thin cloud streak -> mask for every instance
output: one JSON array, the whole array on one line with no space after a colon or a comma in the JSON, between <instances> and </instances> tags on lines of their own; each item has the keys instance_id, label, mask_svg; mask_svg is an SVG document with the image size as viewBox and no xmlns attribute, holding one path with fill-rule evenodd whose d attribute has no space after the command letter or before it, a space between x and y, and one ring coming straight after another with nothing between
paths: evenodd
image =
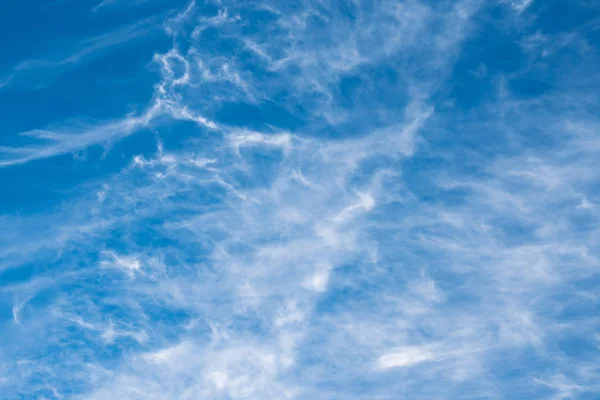
<instances>
[{"instance_id":1,"label":"thin cloud streak","mask_svg":"<svg viewBox=\"0 0 600 400\"><path fill-rule=\"evenodd\" d=\"M0 79L0 88L18 85L28 85L27 81L35 78L35 74L40 71L55 74L61 74L76 66L89 61L96 57L130 44L135 41L154 34L159 30L158 17L151 17L107 33L86 39L76 44L68 44L63 47L73 47L77 49L71 53L59 55L54 57L30 59L20 62L13 67L12 71Z\"/></svg>"}]
</instances>

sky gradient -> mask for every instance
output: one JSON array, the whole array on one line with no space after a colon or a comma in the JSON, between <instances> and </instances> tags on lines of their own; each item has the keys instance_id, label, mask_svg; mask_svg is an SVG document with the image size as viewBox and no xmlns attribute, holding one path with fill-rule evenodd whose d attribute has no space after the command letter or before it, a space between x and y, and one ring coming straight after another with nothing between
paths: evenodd
<instances>
[{"instance_id":1,"label":"sky gradient","mask_svg":"<svg viewBox=\"0 0 600 400\"><path fill-rule=\"evenodd\" d=\"M0 353L0 399L91 400L270 400L599 399L600 391L600 5L597 1L485 0L256 0L55 0L0 3Z\"/></svg>"}]
</instances>

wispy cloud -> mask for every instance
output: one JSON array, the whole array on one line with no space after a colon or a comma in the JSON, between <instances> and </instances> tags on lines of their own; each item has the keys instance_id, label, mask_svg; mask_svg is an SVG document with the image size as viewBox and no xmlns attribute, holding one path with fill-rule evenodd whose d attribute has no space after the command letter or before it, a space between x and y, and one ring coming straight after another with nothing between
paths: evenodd
<instances>
[{"instance_id":1,"label":"wispy cloud","mask_svg":"<svg viewBox=\"0 0 600 400\"><path fill-rule=\"evenodd\" d=\"M115 7L131 7L140 6L148 3L155 2L161 0L102 0L95 6L90 11L94 13L106 10Z\"/></svg>"},{"instance_id":2,"label":"wispy cloud","mask_svg":"<svg viewBox=\"0 0 600 400\"><path fill-rule=\"evenodd\" d=\"M509 72L491 64L473 79L490 87L483 100L468 107L456 103L459 62L479 50L470 47L498 7L508 8L511 21L531 12L527 2L491 5L476 1L424 3L414 1L334 4L311 0L300 3L268 2L257 4L217 1L210 7L192 2L163 24L175 45L153 57L162 74L146 112L106 122L25 132L35 145L0 149L1 165L8 166L79 151L91 145L114 141L148 127L159 137L155 154L129 154L130 164L54 210L31 216L1 216L1 224L16 227L15 234L0 234L0 245L10 251L0 258L0 272L30 269L36 273L1 285L0 302L12 311L8 322L2 321L7 351L0 356L0 389L12 396L96 399L297 399L566 398L598 394L598 296L600 196L596 171L600 148L596 96L578 96L582 88L568 85L566 74L544 93L520 93L516 82L532 72L531 57ZM507 25L506 37L523 53L540 51L532 27ZM544 55L557 69L568 72L572 57L555 50ZM172 121L185 121L186 137L173 146ZM19 359L17 368L4 367Z\"/></svg>"},{"instance_id":3,"label":"wispy cloud","mask_svg":"<svg viewBox=\"0 0 600 400\"><path fill-rule=\"evenodd\" d=\"M0 79L0 87L5 86L19 85L32 86L28 81L37 81L37 73L45 71L44 76L61 74L69 69L121 47L125 46L136 40L150 35L156 32L158 27L156 18L152 17L106 33L86 39L77 43L66 43L61 48L70 48L74 51L68 52L60 51L55 55L49 55L45 58L38 58L21 61L13 67L11 72ZM36 85L43 85L47 83L44 81Z\"/></svg>"}]
</instances>

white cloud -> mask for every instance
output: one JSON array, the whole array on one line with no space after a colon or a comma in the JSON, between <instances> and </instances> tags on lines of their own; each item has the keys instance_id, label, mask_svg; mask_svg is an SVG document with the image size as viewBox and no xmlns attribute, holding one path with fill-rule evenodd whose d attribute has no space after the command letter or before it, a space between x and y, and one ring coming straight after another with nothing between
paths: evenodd
<instances>
[{"instance_id":1,"label":"white cloud","mask_svg":"<svg viewBox=\"0 0 600 400\"><path fill-rule=\"evenodd\" d=\"M40 227L27 218L0 217L2 224L16 229L0 236L9 256L0 256L2 269L35 261L50 278L27 285L9 284L0 296L13 309L8 360L25 347L30 354L50 354L63 344L85 343L85 351L61 352L63 359L41 359L8 376L14 386L26 387L32 376L45 376L41 386L77 387L81 399L176 399L431 398L496 397L508 390L518 398L532 380L562 396L596 390L597 368L556 347L564 337L593 338L595 319L587 316L581 304L598 301L589 278L598 272L596 193L598 144L594 115L581 102L568 118L562 114L566 98L515 99L511 91L468 113L456 115L444 106L434 112L433 98L446 90L444 84L481 2L432 4L385 2L373 9L348 1L346 12L323 2L306 1L297 11L288 2L262 7L246 3L222 4L214 17L203 16L194 2L165 24L175 44L172 50L155 56L163 74L147 112L96 125L39 130L25 134L37 141L32 147L2 149L2 164L10 165L81 150L150 127L159 129L176 119L196 123L206 135L191 136L181 147L159 144L155 155L134 156L130 165L50 215L40 216ZM365 91L372 84L383 90L372 69L381 62L393 65L401 105L366 96L355 105L342 105L335 89L343 77L356 76ZM278 98L281 111L301 121L296 129L219 120L220 107L229 102L246 102L253 107ZM506 387L495 370L524 365L525 356L556 369L557 376L534 378L527 368ZM208 26L224 36L235 51L211 56L201 40ZM541 151L523 142L538 128L554 140ZM260 7L265 23L253 34L245 15ZM10 345L41 330L52 334L22 346ZM570 307L586 315L577 321L562 320L561 314ZM47 306L34 301L37 295L46 296ZM42 389L30 387L27 394L38 395ZM67 380L48 374L53 368ZM51 277L56 267L65 275Z\"/></svg>"},{"instance_id":2,"label":"white cloud","mask_svg":"<svg viewBox=\"0 0 600 400\"><path fill-rule=\"evenodd\" d=\"M405 347L407 348L397 349L387 353L378 358L376 364L378 369L386 369L402 367L408 367L428 361L436 360L438 357L434 352L427 348L419 347Z\"/></svg>"}]
</instances>

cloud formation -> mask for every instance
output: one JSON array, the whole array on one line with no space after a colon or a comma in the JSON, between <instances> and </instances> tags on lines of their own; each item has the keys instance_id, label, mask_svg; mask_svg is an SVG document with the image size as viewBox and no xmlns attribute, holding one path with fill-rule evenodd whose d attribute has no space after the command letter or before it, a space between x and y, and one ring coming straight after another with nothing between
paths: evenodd
<instances>
[{"instance_id":1,"label":"cloud formation","mask_svg":"<svg viewBox=\"0 0 600 400\"><path fill-rule=\"evenodd\" d=\"M546 11L535 2L312 1L221 2L192 2L166 17L162 26L173 47L157 51L152 60L159 76L145 111L109 121L76 126L64 124L21 134L34 144L0 148L0 167L10 169L67 156L97 144L112 144L149 129L157 139L153 151L128 151L126 165L110 176L101 176L56 207L37 214L0 216L3 225L16 227L12 234L0 234L0 304L11 312L1 322L0 390L9 398L84 399L292 399L593 398L599 393L597 310L598 300L600 194L596 170L600 149L595 76L578 85L570 74L574 57L585 71L598 59L587 27L553 31L540 23ZM484 48L490 36L507 47L519 64L501 63Z\"/></svg>"}]
</instances>

